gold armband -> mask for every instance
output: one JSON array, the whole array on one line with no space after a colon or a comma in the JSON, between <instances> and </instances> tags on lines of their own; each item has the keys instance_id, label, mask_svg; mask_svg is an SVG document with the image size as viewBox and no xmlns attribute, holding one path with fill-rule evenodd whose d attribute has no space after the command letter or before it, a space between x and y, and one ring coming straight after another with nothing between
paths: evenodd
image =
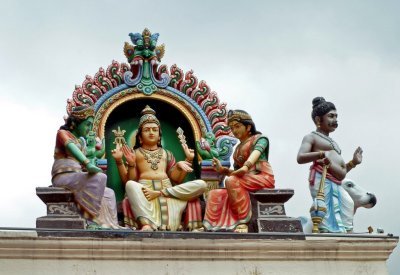
<instances>
[{"instance_id":1,"label":"gold armband","mask_svg":"<svg viewBox=\"0 0 400 275\"><path fill-rule=\"evenodd\" d=\"M87 159L83 160L83 164L84 164L86 165L90 163L90 160L86 158Z\"/></svg>"},{"instance_id":2,"label":"gold armband","mask_svg":"<svg viewBox=\"0 0 400 275\"><path fill-rule=\"evenodd\" d=\"M127 162L126 161L127 166L131 168L135 168L136 166L135 162L133 165L132 165Z\"/></svg>"},{"instance_id":3,"label":"gold armband","mask_svg":"<svg viewBox=\"0 0 400 275\"><path fill-rule=\"evenodd\" d=\"M250 161L246 161L243 166L244 166L248 167L249 171L250 169L253 165Z\"/></svg>"},{"instance_id":4,"label":"gold armband","mask_svg":"<svg viewBox=\"0 0 400 275\"><path fill-rule=\"evenodd\" d=\"M118 160L118 162L116 159L116 164L119 165L123 164L123 161L122 160Z\"/></svg>"},{"instance_id":5,"label":"gold armband","mask_svg":"<svg viewBox=\"0 0 400 275\"><path fill-rule=\"evenodd\" d=\"M356 165L354 164L352 160L348 162L348 164L350 167L351 168L355 168Z\"/></svg>"}]
</instances>

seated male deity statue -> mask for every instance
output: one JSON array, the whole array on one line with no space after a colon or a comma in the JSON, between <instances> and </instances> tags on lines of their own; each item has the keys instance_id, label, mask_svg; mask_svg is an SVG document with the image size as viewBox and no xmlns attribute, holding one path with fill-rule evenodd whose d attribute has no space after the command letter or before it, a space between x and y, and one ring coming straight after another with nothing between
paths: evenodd
<instances>
[{"instance_id":1,"label":"seated male deity statue","mask_svg":"<svg viewBox=\"0 0 400 275\"><path fill-rule=\"evenodd\" d=\"M183 229L181 228L182 215L189 201L197 199L207 189L207 184L202 180L195 180L182 183L186 175L193 171L192 164L194 157L194 150L188 148L187 144L181 143L186 157L184 161L175 162L175 158L171 152L163 148L161 144L161 130L160 123L155 115L155 111L148 106L143 109L139 122L135 145L131 148L125 144L121 145L117 144L116 149L112 150L112 155L116 162L121 179L125 186L126 193L136 222L140 229L145 231L164 230L169 230L174 231ZM199 207L190 207L199 213L192 215L199 219L198 227L201 227L201 208ZM125 156L126 165L122 162Z\"/></svg>"},{"instance_id":2,"label":"seated male deity statue","mask_svg":"<svg viewBox=\"0 0 400 275\"><path fill-rule=\"evenodd\" d=\"M313 163L310 169L309 184L311 195L315 204L320 185L325 189L323 190L326 209L326 213L318 227L319 232L345 233L353 231L353 223L346 223L350 219L345 219L344 213L353 212L354 205L345 204L346 201L352 201L349 195L341 185L347 173L361 163L363 150L359 146L355 151L352 159L346 164L341 154L341 150L338 145L329 135L331 133L335 131L338 126L336 106L333 103L325 101L324 97L315 97L312 102L313 107L312 112L312 119L316 126L316 130L308 134L304 137L297 156L297 160L298 164Z\"/></svg>"}]
</instances>

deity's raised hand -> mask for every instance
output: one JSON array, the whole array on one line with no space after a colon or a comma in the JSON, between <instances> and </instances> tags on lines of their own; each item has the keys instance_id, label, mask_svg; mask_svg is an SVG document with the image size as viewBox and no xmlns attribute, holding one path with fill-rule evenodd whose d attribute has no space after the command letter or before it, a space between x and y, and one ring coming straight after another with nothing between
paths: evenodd
<instances>
[{"instance_id":1,"label":"deity's raised hand","mask_svg":"<svg viewBox=\"0 0 400 275\"><path fill-rule=\"evenodd\" d=\"M218 159L214 157L213 157L212 161L212 165L214 168L216 172L220 173L220 171L222 167L222 166L219 159Z\"/></svg>"},{"instance_id":2,"label":"deity's raised hand","mask_svg":"<svg viewBox=\"0 0 400 275\"><path fill-rule=\"evenodd\" d=\"M362 161L362 155L363 151L361 147L358 147L355 151L353 155L353 159L352 161L354 165L357 165L361 163Z\"/></svg>"},{"instance_id":3,"label":"deity's raised hand","mask_svg":"<svg viewBox=\"0 0 400 275\"><path fill-rule=\"evenodd\" d=\"M194 150L189 148L186 143L183 143L181 144L185 154L187 162L188 161L192 161L194 159L195 153L194 155Z\"/></svg>"},{"instance_id":4,"label":"deity's raised hand","mask_svg":"<svg viewBox=\"0 0 400 275\"><path fill-rule=\"evenodd\" d=\"M122 150L121 149L121 145L118 143L117 142L116 148L112 150L111 149L111 153L113 157L116 161L118 161L122 160L123 154Z\"/></svg>"},{"instance_id":5,"label":"deity's raised hand","mask_svg":"<svg viewBox=\"0 0 400 275\"><path fill-rule=\"evenodd\" d=\"M122 148L123 156L124 154L125 158L129 165L134 166L136 162L136 155L134 150L128 146L127 145L123 145Z\"/></svg>"}]
</instances>

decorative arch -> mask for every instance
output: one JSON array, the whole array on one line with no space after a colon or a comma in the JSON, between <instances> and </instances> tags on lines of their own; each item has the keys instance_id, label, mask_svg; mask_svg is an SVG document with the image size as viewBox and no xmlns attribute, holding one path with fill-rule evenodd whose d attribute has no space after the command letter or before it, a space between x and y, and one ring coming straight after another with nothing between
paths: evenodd
<instances>
[{"instance_id":1,"label":"decorative arch","mask_svg":"<svg viewBox=\"0 0 400 275\"><path fill-rule=\"evenodd\" d=\"M140 100L150 99L164 104L165 108L185 120L184 126L188 134L193 135L190 141L197 151L198 160L203 160L200 165L198 176L212 183L216 186L221 179L213 172L210 159L216 155L210 155L210 144L212 144L212 151L229 167L229 160L236 142L227 126L227 112L225 103L220 103L217 93L213 91L204 80L198 81L192 70L185 73L175 64L169 68L165 65L158 65L165 53L165 45L157 46L158 34L152 35L146 28L142 34L138 33L132 35L137 38L142 37L144 42L136 44L137 40L132 40L133 46L126 41L123 48L128 63L120 63L114 60L106 69L100 68L93 78L87 74L82 84L76 86L71 99L68 99L66 109L69 115L75 106L92 106L95 110L95 116L93 130L100 138L109 137L106 141L106 155L110 156L110 149L107 145L112 145L111 137L113 128L108 128L109 117L114 120L115 115L119 118L120 110L124 110L125 114L129 111L125 108L131 106L138 107ZM107 169L108 179L108 186L112 187L116 192L117 197L121 197L123 191L118 181L118 177L115 172L116 168L113 162L107 163L107 159L102 159L97 162L103 169ZM172 124L166 126L170 137L172 133L171 125L177 126L175 122L168 121ZM129 129L133 122L127 122L125 116L122 120ZM118 127L118 123L112 121L109 127Z\"/></svg>"},{"instance_id":2,"label":"decorative arch","mask_svg":"<svg viewBox=\"0 0 400 275\"><path fill-rule=\"evenodd\" d=\"M150 98L161 101L173 106L179 110L189 122L192 128L195 140L200 140L207 132L212 131L211 125L207 119L206 115L193 100L184 95L178 93L178 91L173 92L165 89L160 89L157 93L152 95ZM100 138L104 138L105 125L110 114L119 106L127 101L146 98L150 97L142 93L135 88L128 88L115 94L111 94L102 101L101 104L95 105L95 110L96 112L93 129Z\"/></svg>"}]
</instances>

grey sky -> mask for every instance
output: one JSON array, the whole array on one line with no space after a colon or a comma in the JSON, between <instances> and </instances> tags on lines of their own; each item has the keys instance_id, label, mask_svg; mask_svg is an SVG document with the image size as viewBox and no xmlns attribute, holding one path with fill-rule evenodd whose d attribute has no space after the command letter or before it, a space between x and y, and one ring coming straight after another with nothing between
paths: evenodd
<instances>
[{"instance_id":1,"label":"grey sky","mask_svg":"<svg viewBox=\"0 0 400 275\"><path fill-rule=\"evenodd\" d=\"M296 164L296 154L303 136L314 129L310 116L312 99L317 95L335 103L339 114L339 128L331 135L340 145L346 161L350 160L356 147L360 145L364 150L364 162L347 176L377 196L378 204L372 210L360 209L355 218L355 227L358 232L366 231L368 226L381 227L388 233L400 234L400 221L395 205L400 189L396 171L400 150L393 144L399 139L400 61L400 1L235 1L146 1L0 1L3 13L0 19L0 118L3 129L0 140L3 145L3 155L1 159L3 191L0 197L0 209L9 209L12 204L15 211L1 211L0 226L15 226L34 227L36 217L44 215L45 207L35 195L35 187L50 185L50 173L55 135L65 113L66 100L71 97L75 84L81 85L86 75L94 75L100 67L107 67L113 59L122 62L126 61L122 50L124 42L129 41L128 32L140 32L147 26L151 32L160 32L159 43L166 43L166 54L161 63L170 66L176 64L185 71L193 69L199 80L205 80L229 108L238 108L250 111L259 130L270 137L271 144L270 161L276 175L277 188L295 188L295 197L288 203L287 211L290 216L307 216L311 200L307 186L308 166ZM400 253L398 247L388 263L391 274L400 269Z\"/></svg>"}]
</instances>

